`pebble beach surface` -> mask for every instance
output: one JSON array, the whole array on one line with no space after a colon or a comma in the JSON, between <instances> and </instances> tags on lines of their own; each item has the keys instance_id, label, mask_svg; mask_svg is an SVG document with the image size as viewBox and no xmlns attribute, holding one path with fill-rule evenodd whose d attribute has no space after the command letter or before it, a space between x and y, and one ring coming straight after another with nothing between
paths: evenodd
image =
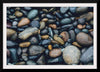
<instances>
[{"instance_id":1,"label":"pebble beach surface","mask_svg":"<svg viewBox=\"0 0 100 72\"><path fill-rule=\"evenodd\" d=\"M8 7L7 10L7 52L7 65L90 65L92 64L93 66L93 48L94 50L93 41L93 7Z\"/></svg>"}]
</instances>

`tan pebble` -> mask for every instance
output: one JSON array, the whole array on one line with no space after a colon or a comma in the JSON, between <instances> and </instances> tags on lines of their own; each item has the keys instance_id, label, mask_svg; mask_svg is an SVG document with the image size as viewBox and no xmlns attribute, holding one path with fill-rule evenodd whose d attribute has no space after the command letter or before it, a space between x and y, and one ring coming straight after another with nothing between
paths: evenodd
<instances>
[{"instance_id":1,"label":"tan pebble","mask_svg":"<svg viewBox=\"0 0 100 72\"><path fill-rule=\"evenodd\" d=\"M77 26L78 29L82 29L84 27L80 24L78 25Z\"/></svg>"},{"instance_id":2,"label":"tan pebble","mask_svg":"<svg viewBox=\"0 0 100 72\"><path fill-rule=\"evenodd\" d=\"M61 44L62 46L64 43L64 41L59 37L57 36L59 35L54 35L54 40L55 40Z\"/></svg>"},{"instance_id":3,"label":"tan pebble","mask_svg":"<svg viewBox=\"0 0 100 72\"><path fill-rule=\"evenodd\" d=\"M19 11L16 11L15 14L15 16L19 17L23 16L23 13Z\"/></svg>"},{"instance_id":4,"label":"tan pebble","mask_svg":"<svg viewBox=\"0 0 100 72\"><path fill-rule=\"evenodd\" d=\"M45 28L45 22L41 21L40 24L40 30Z\"/></svg>"},{"instance_id":5,"label":"tan pebble","mask_svg":"<svg viewBox=\"0 0 100 72\"><path fill-rule=\"evenodd\" d=\"M55 44L59 44L60 43L54 40L51 40L51 43Z\"/></svg>"},{"instance_id":6,"label":"tan pebble","mask_svg":"<svg viewBox=\"0 0 100 72\"><path fill-rule=\"evenodd\" d=\"M48 45L48 49L51 50L52 50L52 45Z\"/></svg>"},{"instance_id":7,"label":"tan pebble","mask_svg":"<svg viewBox=\"0 0 100 72\"><path fill-rule=\"evenodd\" d=\"M40 34L40 30L38 30L38 34Z\"/></svg>"},{"instance_id":8,"label":"tan pebble","mask_svg":"<svg viewBox=\"0 0 100 72\"><path fill-rule=\"evenodd\" d=\"M61 54L61 49L60 48L58 49L54 49L49 52L49 56L54 58L60 56Z\"/></svg>"},{"instance_id":9,"label":"tan pebble","mask_svg":"<svg viewBox=\"0 0 100 72\"><path fill-rule=\"evenodd\" d=\"M73 42L72 44L80 48L82 47L76 42Z\"/></svg>"},{"instance_id":10,"label":"tan pebble","mask_svg":"<svg viewBox=\"0 0 100 72\"><path fill-rule=\"evenodd\" d=\"M16 31L12 29L8 29L7 27L7 38L8 38L15 34L16 32Z\"/></svg>"},{"instance_id":11,"label":"tan pebble","mask_svg":"<svg viewBox=\"0 0 100 72\"><path fill-rule=\"evenodd\" d=\"M48 18L43 18L42 20L43 22L47 22L48 20Z\"/></svg>"},{"instance_id":12,"label":"tan pebble","mask_svg":"<svg viewBox=\"0 0 100 72\"><path fill-rule=\"evenodd\" d=\"M18 26L19 27L23 27L21 26L28 25L30 22L31 21L27 18L23 18L19 21Z\"/></svg>"},{"instance_id":13,"label":"tan pebble","mask_svg":"<svg viewBox=\"0 0 100 72\"><path fill-rule=\"evenodd\" d=\"M43 39L48 39L49 37L49 35L44 35L40 37Z\"/></svg>"},{"instance_id":14,"label":"tan pebble","mask_svg":"<svg viewBox=\"0 0 100 72\"><path fill-rule=\"evenodd\" d=\"M23 62L19 62L15 64L17 65L25 65L25 62L21 61Z\"/></svg>"},{"instance_id":15,"label":"tan pebble","mask_svg":"<svg viewBox=\"0 0 100 72\"><path fill-rule=\"evenodd\" d=\"M47 12L49 11L46 9L42 9L42 11Z\"/></svg>"},{"instance_id":16,"label":"tan pebble","mask_svg":"<svg viewBox=\"0 0 100 72\"><path fill-rule=\"evenodd\" d=\"M54 29L58 28L57 27L56 24L49 24L49 28L50 27Z\"/></svg>"},{"instance_id":17,"label":"tan pebble","mask_svg":"<svg viewBox=\"0 0 100 72\"><path fill-rule=\"evenodd\" d=\"M29 42L23 42L18 45L21 47L29 47L31 43Z\"/></svg>"}]
</instances>

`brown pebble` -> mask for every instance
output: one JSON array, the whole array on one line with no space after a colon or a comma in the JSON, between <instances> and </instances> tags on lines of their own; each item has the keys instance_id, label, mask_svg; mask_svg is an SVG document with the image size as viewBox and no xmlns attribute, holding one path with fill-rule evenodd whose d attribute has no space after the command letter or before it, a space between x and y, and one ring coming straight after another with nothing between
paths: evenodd
<instances>
[{"instance_id":1,"label":"brown pebble","mask_svg":"<svg viewBox=\"0 0 100 72\"><path fill-rule=\"evenodd\" d=\"M7 38L8 38L15 34L17 32L15 30L7 28Z\"/></svg>"},{"instance_id":2,"label":"brown pebble","mask_svg":"<svg viewBox=\"0 0 100 72\"><path fill-rule=\"evenodd\" d=\"M15 16L19 17L23 16L23 13L19 11L16 11L15 14Z\"/></svg>"},{"instance_id":3,"label":"brown pebble","mask_svg":"<svg viewBox=\"0 0 100 72\"><path fill-rule=\"evenodd\" d=\"M18 45L21 47L29 47L31 43L29 42L23 42Z\"/></svg>"},{"instance_id":4,"label":"brown pebble","mask_svg":"<svg viewBox=\"0 0 100 72\"><path fill-rule=\"evenodd\" d=\"M65 42L68 41L69 37L69 36L68 32L64 31L60 34L62 37L62 38Z\"/></svg>"},{"instance_id":5,"label":"brown pebble","mask_svg":"<svg viewBox=\"0 0 100 72\"><path fill-rule=\"evenodd\" d=\"M43 18L42 20L43 22L47 22L48 20L48 18Z\"/></svg>"},{"instance_id":6,"label":"brown pebble","mask_svg":"<svg viewBox=\"0 0 100 72\"><path fill-rule=\"evenodd\" d=\"M73 42L72 44L80 48L82 47L76 42Z\"/></svg>"},{"instance_id":7,"label":"brown pebble","mask_svg":"<svg viewBox=\"0 0 100 72\"><path fill-rule=\"evenodd\" d=\"M58 44L60 43L54 40L51 40L51 43L54 44Z\"/></svg>"},{"instance_id":8,"label":"brown pebble","mask_svg":"<svg viewBox=\"0 0 100 72\"><path fill-rule=\"evenodd\" d=\"M18 62L14 65L25 65L25 62L23 61L22 62Z\"/></svg>"},{"instance_id":9,"label":"brown pebble","mask_svg":"<svg viewBox=\"0 0 100 72\"><path fill-rule=\"evenodd\" d=\"M18 26L19 27L23 27L21 26L28 25L30 22L31 21L27 18L23 18L19 21Z\"/></svg>"},{"instance_id":10,"label":"brown pebble","mask_svg":"<svg viewBox=\"0 0 100 72\"><path fill-rule=\"evenodd\" d=\"M78 29L82 29L84 27L80 24L78 25L77 26Z\"/></svg>"},{"instance_id":11,"label":"brown pebble","mask_svg":"<svg viewBox=\"0 0 100 72\"><path fill-rule=\"evenodd\" d=\"M53 28L51 29L56 29L57 28L56 24L49 24L49 27Z\"/></svg>"},{"instance_id":12,"label":"brown pebble","mask_svg":"<svg viewBox=\"0 0 100 72\"><path fill-rule=\"evenodd\" d=\"M49 37L49 35L44 35L40 37L43 39L48 39Z\"/></svg>"},{"instance_id":13,"label":"brown pebble","mask_svg":"<svg viewBox=\"0 0 100 72\"><path fill-rule=\"evenodd\" d=\"M54 58L60 56L61 54L61 49L60 48L58 49L54 49L49 52L49 56Z\"/></svg>"}]
</instances>

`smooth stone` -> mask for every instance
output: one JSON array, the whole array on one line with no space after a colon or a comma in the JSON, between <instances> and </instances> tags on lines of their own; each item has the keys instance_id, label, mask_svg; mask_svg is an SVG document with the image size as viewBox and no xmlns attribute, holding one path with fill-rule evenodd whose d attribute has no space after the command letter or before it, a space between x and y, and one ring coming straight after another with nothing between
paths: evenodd
<instances>
[{"instance_id":1,"label":"smooth stone","mask_svg":"<svg viewBox=\"0 0 100 72\"><path fill-rule=\"evenodd\" d=\"M45 56L43 54L37 61L36 63L39 65L45 65Z\"/></svg>"},{"instance_id":2,"label":"smooth stone","mask_svg":"<svg viewBox=\"0 0 100 72\"><path fill-rule=\"evenodd\" d=\"M33 61L31 60L29 60L25 63L28 65L35 65L37 64Z\"/></svg>"},{"instance_id":3,"label":"smooth stone","mask_svg":"<svg viewBox=\"0 0 100 72\"><path fill-rule=\"evenodd\" d=\"M88 12L88 13L81 15L80 18L86 18L86 21L89 21L93 19L93 12Z\"/></svg>"},{"instance_id":4,"label":"smooth stone","mask_svg":"<svg viewBox=\"0 0 100 72\"><path fill-rule=\"evenodd\" d=\"M29 7L24 7L25 10L31 10L33 8Z\"/></svg>"},{"instance_id":5,"label":"smooth stone","mask_svg":"<svg viewBox=\"0 0 100 72\"><path fill-rule=\"evenodd\" d=\"M74 29L76 30L74 30L77 35L80 31L81 33L81 30L77 28Z\"/></svg>"},{"instance_id":6,"label":"smooth stone","mask_svg":"<svg viewBox=\"0 0 100 72\"><path fill-rule=\"evenodd\" d=\"M55 18L50 14L46 14L46 17L50 19L51 19Z\"/></svg>"},{"instance_id":7,"label":"smooth stone","mask_svg":"<svg viewBox=\"0 0 100 72\"><path fill-rule=\"evenodd\" d=\"M88 7L79 7L76 9L76 13L80 14L88 11Z\"/></svg>"},{"instance_id":8,"label":"smooth stone","mask_svg":"<svg viewBox=\"0 0 100 72\"><path fill-rule=\"evenodd\" d=\"M33 20L35 21L33 21L29 24L33 27L35 27L39 28L40 26L39 21Z\"/></svg>"},{"instance_id":9,"label":"smooth stone","mask_svg":"<svg viewBox=\"0 0 100 72\"><path fill-rule=\"evenodd\" d=\"M21 13L22 11L24 15L27 16L28 12L24 10L21 10Z\"/></svg>"},{"instance_id":10,"label":"smooth stone","mask_svg":"<svg viewBox=\"0 0 100 72\"><path fill-rule=\"evenodd\" d=\"M88 29L82 29L82 32L87 33L89 32Z\"/></svg>"},{"instance_id":11,"label":"smooth stone","mask_svg":"<svg viewBox=\"0 0 100 72\"><path fill-rule=\"evenodd\" d=\"M85 18L79 18L78 21L79 24L85 24L86 20Z\"/></svg>"},{"instance_id":12,"label":"smooth stone","mask_svg":"<svg viewBox=\"0 0 100 72\"><path fill-rule=\"evenodd\" d=\"M65 18L61 20L60 23L63 24L70 24L71 23L71 19L69 18Z\"/></svg>"},{"instance_id":13,"label":"smooth stone","mask_svg":"<svg viewBox=\"0 0 100 72\"><path fill-rule=\"evenodd\" d=\"M47 22L48 20L48 18L43 18L42 20L43 22Z\"/></svg>"},{"instance_id":14,"label":"smooth stone","mask_svg":"<svg viewBox=\"0 0 100 72\"><path fill-rule=\"evenodd\" d=\"M40 25L40 30L44 29L45 27L45 22L42 22L41 20Z\"/></svg>"},{"instance_id":15,"label":"smooth stone","mask_svg":"<svg viewBox=\"0 0 100 72\"><path fill-rule=\"evenodd\" d=\"M92 37L89 35L83 32L81 32L77 34L76 39L79 44L83 46L87 46L92 45L93 41Z\"/></svg>"},{"instance_id":16,"label":"smooth stone","mask_svg":"<svg viewBox=\"0 0 100 72\"><path fill-rule=\"evenodd\" d=\"M18 61L17 52L16 48L11 48L9 49L11 56L10 55L12 63L14 63L14 64Z\"/></svg>"},{"instance_id":17,"label":"smooth stone","mask_svg":"<svg viewBox=\"0 0 100 72\"><path fill-rule=\"evenodd\" d=\"M49 35L45 35L41 36L41 39L48 39L49 37Z\"/></svg>"},{"instance_id":18,"label":"smooth stone","mask_svg":"<svg viewBox=\"0 0 100 72\"><path fill-rule=\"evenodd\" d=\"M52 41L50 40L43 40L42 43L42 45L46 45L50 43Z\"/></svg>"},{"instance_id":19,"label":"smooth stone","mask_svg":"<svg viewBox=\"0 0 100 72\"><path fill-rule=\"evenodd\" d=\"M79 47L79 48L83 47L81 46L76 42L71 43L75 46Z\"/></svg>"},{"instance_id":20,"label":"smooth stone","mask_svg":"<svg viewBox=\"0 0 100 72\"><path fill-rule=\"evenodd\" d=\"M60 11L63 15L65 13L69 10L69 7L60 7Z\"/></svg>"},{"instance_id":21,"label":"smooth stone","mask_svg":"<svg viewBox=\"0 0 100 72\"><path fill-rule=\"evenodd\" d=\"M54 34L59 34L59 31L57 30L53 30Z\"/></svg>"},{"instance_id":22,"label":"smooth stone","mask_svg":"<svg viewBox=\"0 0 100 72\"><path fill-rule=\"evenodd\" d=\"M22 51L23 50L19 47L17 50L17 55L20 56Z\"/></svg>"},{"instance_id":23,"label":"smooth stone","mask_svg":"<svg viewBox=\"0 0 100 72\"><path fill-rule=\"evenodd\" d=\"M28 48L23 48L22 51L24 53L26 53L28 50Z\"/></svg>"},{"instance_id":24,"label":"smooth stone","mask_svg":"<svg viewBox=\"0 0 100 72\"><path fill-rule=\"evenodd\" d=\"M62 18L62 15L60 13L56 12L55 11L55 15L59 18Z\"/></svg>"},{"instance_id":25,"label":"smooth stone","mask_svg":"<svg viewBox=\"0 0 100 72\"><path fill-rule=\"evenodd\" d=\"M13 21L12 25L15 26L17 26L18 22L17 21Z\"/></svg>"},{"instance_id":26,"label":"smooth stone","mask_svg":"<svg viewBox=\"0 0 100 72\"><path fill-rule=\"evenodd\" d=\"M28 56L28 59L31 60L35 60L38 56Z\"/></svg>"},{"instance_id":27,"label":"smooth stone","mask_svg":"<svg viewBox=\"0 0 100 72\"><path fill-rule=\"evenodd\" d=\"M90 46L81 56L80 61L84 63L87 63L93 61L93 46Z\"/></svg>"},{"instance_id":28,"label":"smooth stone","mask_svg":"<svg viewBox=\"0 0 100 72\"><path fill-rule=\"evenodd\" d=\"M23 13L19 11L16 11L15 14L15 16L20 17L24 16L23 15Z\"/></svg>"},{"instance_id":29,"label":"smooth stone","mask_svg":"<svg viewBox=\"0 0 100 72\"><path fill-rule=\"evenodd\" d=\"M49 23L55 23L57 21L53 19L49 19L47 23L51 24Z\"/></svg>"},{"instance_id":30,"label":"smooth stone","mask_svg":"<svg viewBox=\"0 0 100 72\"><path fill-rule=\"evenodd\" d=\"M74 30L70 30L69 33L70 37L72 42L75 41L76 36Z\"/></svg>"},{"instance_id":31,"label":"smooth stone","mask_svg":"<svg viewBox=\"0 0 100 72\"><path fill-rule=\"evenodd\" d=\"M9 14L9 18L12 19L16 18L16 16L10 15Z\"/></svg>"},{"instance_id":32,"label":"smooth stone","mask_svg":"<svg viewBox=\"0 0 100 72\"><path fill-rule=\"evenodd\" d=\"M65 19L66 18L70 16L68 14L64 14Z\"/></svg>"},{"instance_id":33,"label":"smooth stone","mask_svg":"<svg viewBox=\"0 0 100 72\"><path fill-rule=\"evenodd\" d=\"M17 32L15 30L7 28L7 38L9 38L15 34Z\"/></svg>"},{"instance_id":34,"label":"smooth stone","mask_svg":"<svg viewBox=\"0 0 100 72\"><path fill-rule=\"evenodd\" d=\"M60 56L61 54L61 49L59 48L60 49L55 48L57 49L53 49L49 52L49 56L54 58Z\"/></svg>"},{"instance_id":35,"label":"smooth stone","mask_svg":"<svg viewBox=\"0 0 100 72\"><path fill-rule=\"evenodd\" d=\"M14 65L25 65L25 62L23 61L19 62L18 62Z\"/></svg>"},{"instance_id":36,"label":"smooth stone","mask_svg":"<svg viewBox=\"0 0 100 72\"><path fill-rule=\"evenodd\" d=\"M78 22L76 20L74 23L73 21L73 26L75 26L75 28L78 24Z\"/></svg>"},{"instance_id":37,"label":"smooth stone","mask_svg":"<svg viewBox=\"0 0 100 72\"><path fill-rule=\"evenodd\" d=\"M49 24L49 27L53 28L51 29L56 29L57 28L56 24Z\"/></svg>"},{"instance_id":38,"label":"smooth stone","mask_svg":"<svg viewBox=\"0 0 100 72\"><path fill-rule=\"evenodd\" d=\"M28 54L26 53L22 53L22 55L21 55L23 60L26 61L28 60L28 56L27 58Z\"/></svg>"},{"instance_id":39,"label":"smooth stone","mask_svg":"<svg viewBox=\"0 0 100 72\"><path fill-rule=\"evenodd\" d=\"M65 42L69 39L69 35L67 31L64 31L59 34L63 37L62 38Z\"/></svg>"},{"instance_id":40,"label":"smooth stone","mask_svg":"<svg viewBox=\"0 0 100 72\"><path fill-rule=\"evenodd\" d=\"M76 13L76 11L77 7L70 7L69 9L71 13Z\"/></svg>"},{"instance_id":41,"label":"smooth stone","mask_svg":"<svg viewBox=\"0 0 100 72\"><path fill-rule=\"evenodd\" d=\"M51 28L50 27L48 28L49 34L53 39L53 32Z\"/></svg>"},{"instance_id":42,"label":"smooth stone","mask_svg":"<svg viewBox=\"0 0 100 72\"><path fill-rule=\"evenodd\" d=\"M45 50L45 48L41 46L31 45L33 46L29 47L29 55L35 55L43 53Z\"/></svg>"},{"instance_id":43,"label":"smooth stone","mask_svg":"<svg viewBox=\"0 0 100 72\"><path fill-rule=\"evenodd\" d=\"M92 26L90 25L86 25L86 29L92 29Z\"/></svg>"},{"instance_id":44,"label":"smooth stone","mask_svg":"<svg viewBox=\"0 0 100 72\"><path fill-rule=\"evenodd\" d=\"M31 44L38 44L39 41L38 40L36 37L31 37L30 40Z\"/></svg>"},{"instance_id":45,"label":"smooth stone","mask_svg":"<svg viewBox=\"0 0 100 72\"><path fill-rule=\"evenodd\" d=\"M67 28L65 29L69 28L73 26L73 24L69 24L61 26L62 30L64 28Z\"/></svg>"},{"instance_id":46,"label":"smooth stone","mask_svg":"<svg viewBox=\"0 0 100 72\"><path fill-rule=\"evenodd\" d=\"M79 63L80 55L81 55L80 50L76 47L72 45L68 45L70 46L65 47L63 53L63 58L65 62L65 63L70 64L78 64Z\"/></svg>"},{"instance_id":47,"label":"smooth stone","mask_svg":"<svg viewBox=\"0 0 100 72\"><path fill-rule=\"evenodd\" d=\"M38 29L35 27L29 27L27 28L23 31L20 33L19 33L18 37L23 40L25 40L30 37L30 36L38 33Z\"/></svg>"},{"instance_id":48,"label":"smooth stone","mask_svg":"<svg viewBox=\"0 0 100 72\"><path fill-rule=\"evenodd\" d=\"M19 47L29 47L31 43L29 42L23 42L19 44Z\"/></svg>"},{"instance_id":49,"label":"smooth stone","mask_svg":"<svg viewBox=\"0 0 100 72\"><path fill-rule=\"evenodd\" d=\"M47 29L44 29L40 32L42 35L47 34L48 34L48 30Z\"/></svg>"},{"instance_id":50,"label":"smooth stone","mask_svg":"<svg viewBox=\"0 0 100 72\"><path fill-rule=\"evenodd\" d=\"M30 22L31 21L27 18L23 18L19 21L18 26L19 27L23 27L21 26L28 25Z\"/></svg>"},{"instance_id":51,"label":"smooth stone","mask_svg":"<svg viewBox=\"0 0 100 72\"><path fill-rule=\"evenodd\" d=\"M64 44L64 42L62 38L58 37L58 35L54 35L54 40L56 41L62 45Z\"/></svg>"},{"instance_id":52,"label":"smooth stone","mask_svg":"<svg viewBox=\"0 0 100 72\"><path fill-rule=\"evenodd\" d=\"M30 20L31 19L37 16L38 12L38 10L34 9L30 11L27 16Z\"/></svg>"},{"instance_id":53,"label":"smooth stone","mask_svg":"<svg viewBox=\"0 0 100 72\"><path fill-rule=\"evenodd\" d=\"M17 45L17 43L9 40L7 40L7 47L13 47Z\"/></svg>"}]
</instances>

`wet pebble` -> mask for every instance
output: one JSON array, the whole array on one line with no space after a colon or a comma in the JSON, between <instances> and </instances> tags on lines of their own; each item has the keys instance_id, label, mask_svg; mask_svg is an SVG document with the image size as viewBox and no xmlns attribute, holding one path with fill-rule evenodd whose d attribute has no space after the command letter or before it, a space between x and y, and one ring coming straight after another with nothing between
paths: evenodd
<instances>
[{"instance_id":1,"label":"wet pebble","mask_svg":"<svg viewBox=\"0 0 100 72\"><path fill-rule=\"evenodd\" d=\"M42 45L46 45L50 43L52 41L50 40L43 40L42 43Z\"/></svg>"},{"instance_id":2,"label":"wet pebble","mask_svg":"<svg viewBox=\"0 0 100 72\"><path fill-rule=\"evenodd\" d=\"M71 23L71 19L69 18L66 18L62 19L60 23L63 24L70 24Z\"/></svg>"},{"instance_id":3,"label":"wet pebble","mask_svg":"<svg viewBox=\"0 0 100 72\"><path fill-rule=\"evenodd\" d=\"M39 28L40 26L39 21L33 20L35 21L33 21L29 24L33 27L35 27Z\"/></svg>"}]
</instances>

